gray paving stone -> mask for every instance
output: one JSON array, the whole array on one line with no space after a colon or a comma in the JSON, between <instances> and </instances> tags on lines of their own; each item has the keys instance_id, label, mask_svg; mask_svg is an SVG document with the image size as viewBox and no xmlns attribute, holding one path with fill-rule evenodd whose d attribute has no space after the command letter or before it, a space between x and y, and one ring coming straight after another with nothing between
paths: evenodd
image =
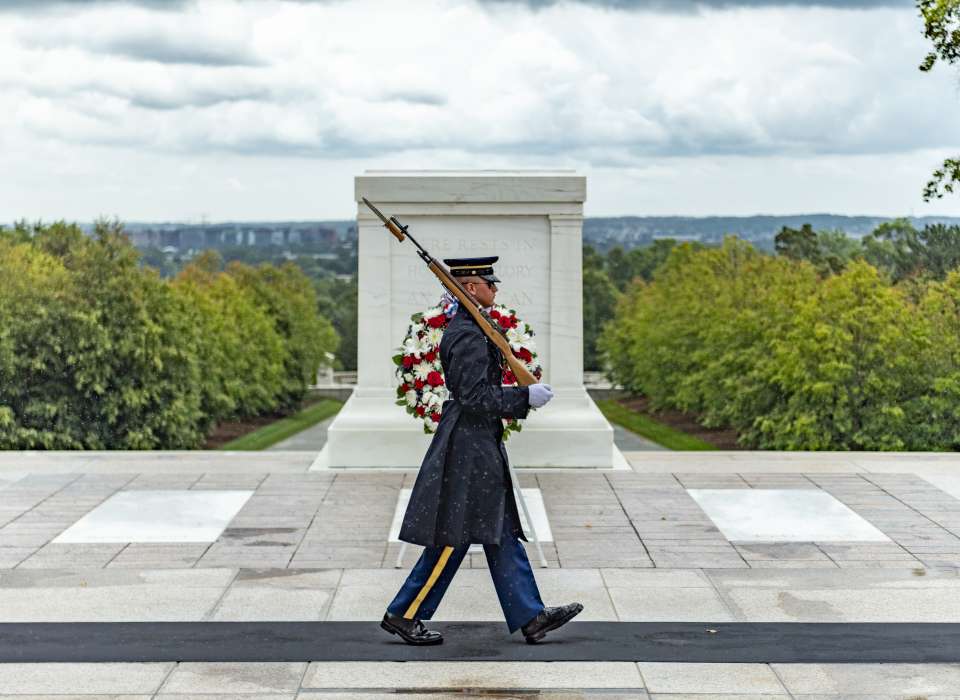
<instances>
[{"instance_id":1,"label":"gray paving stone","mask_svg":"<svg viewBox=\"0 0 960 700\"><path fill-rule=\"evenodd\" d=\"M189 473L165 473L161 474L145 473L138 475L124 486L122 490L167 490L180 489L187 490L202 478L203 474Z\"/></svg>"},{"instance_id":2,"label":"gray paving stone","mask_svg":"<svg viewBox=\"0 0 960 700\"><path fill-rule=\"evenodd\" d=\"M627 621L659 621L678 622L689 621L693 622L706 621L717 622L734 621L734 616L713 588L657 588L649 587L641 589L609 587L608 591L613 601L619 619Z\"/></svg>"},{"instance_id":3,"label":"gray paving stone","mask_svg":"<svg viewBox=\"0 0 960 700\"><path fill-rule=\"evenodd\" d=\"M152 694L156 691L175 664L163 663L0 663L0 686L4 693L17 695L34 694L59 694L66 689L75 694Z\"/></svg>"},{"instance_id":4,"label":"gray paving stone","mask_svg":"<svg viewBox=\"0 0 960 700\"><path fill-rule=\"evenodd\" d=\"M303 689L344 688L376 688L404 690L408 688L500 688L509 689L590 688L614 688L643 690L642 680L635 664L623 662L565 662L561 664L545 662L472 662L468 664L453 662L406 662L402 664L378 662L311 662L303 681Z\"/></svg>"},{"instance_id":5,"label":"gray paving stone","mask_svg":"<svg viewBox=\"0 0 960 700\"><path fill-rule=\"evenodd\" d=\"M823 550L815 544L795 542L756 544L758 543L740 543L734 542L734 546L741 556L749 561L758 560L818 560L823 561L829 559Z\"/></svg>"},{"instance_id":6,"label":"gray paving stone","mask_svg":"<svg viewBox=\"0 0 960 700\"><path fill-rule=\"evenodd\" d=\"M206 473L191 486L192 490L200 490L204 489L219 490L233 489L238 490L255 490L266 477L267 473Z\"/></svg>"},{"instance_id":7,"label":"gray paving stone","mask_svg":"<svg viewBox=\"0 0 960 700\"><path fill-rule=\"evenodd\" d=\"M107 564L107 569L120 568L146 569L167 568L190 568L194 566L210 545L206 543L131 543L121 550L119 554Z\"/></svg>"},{"instance_id":8,"label":"gray paving stone","mask_svg":"<svg viewBox=\"0 0 960 700\"><path fill-rule=\"evenodd\" d=\"M731 547L731 552L716 553L710 552L673 552L651 551L650 555L656 567L673 568L718 568L722 569L735 568L748 568L748 563L741 558Z\"/></svg>"},{"instance_id":9,"label":"gray paving stone","mask_svg":"<svg viewBox=\"0 0 960 700\"><path fill-rule=\"evenodd\" d=\"M234 587L227 591L213 612L206 619L217 621L256 621L260 620L283 621L319 621L325 618L334 594L334 589L281 589L266 587Z\"/></svg>"},{"instance_id":10,"label":"gray paving stone","mask_svg":"<svg viewBox=\"0 0 960 700\"><path fill-rule=\"evenodd\" d=\"M683 663L663 662L639 662L637 666L651 695L659 693L723 693L730 694L747 692L752 693L781 695L786 694L786 690L769 665L759 664Z\"/></svg>"},{"instance_id":11,"label":"gray paving stone","mask_svg":"<svg viewBox=\"0 0 960 700\"><path fill-rule=\"evenodd\" d=\"M656 693L650 695L651 700L764 700L787 699L792 697L788 694L774 693L764 693L760 694L748 693ZM803 700L809 700L809 696L803 696ZM879 700L876 698L871 698L871 700ZM831 700L839 700L836 697ZM849 697L844 700L850 700Z\"/></svg>"},{"instance_id":12,"label":"gray paving stone","mask_svg":"<svg viewBox=\"0 0 960 700\"><path fill-rule=\"evenodd\" d=\"M239 694L235 692L230 694L210 693L168 693L162 692L152 697L157 700L236 700L239 698L248 698L251 700L296 700L298 694L292 693L269 693ZM331 700L329 696L324 700Z\"/></svg>"},{"instance_id":13,"label":"gray paving stone","mask_svg":"<svg viewBox=\"0 0 960 700\"><path fill-rule=\"evenodd\" d=\"M178 664L163 685L162 692L166 694L173 693L234 693L239 694L262 693L274 693L298 690L307 663L261 662L227 663L185 662Z\"/></svg>"},{"instance_id":14,"label":"gray paving stone","mask_svg":"<svg viewBox=\"0 0 960 700\"><path fill-rule=\"evenodd\" d=\"M11 695L0 693L0 700L150 700L155 696L148 694L65 694L21 694Z\"/></svg>"},{"instance_id":15,"label":"gray paving stone","mask_svg":"<svg viewBox=\"0 0 960 700\"><path fill-rule=\"evenodd\" d=\"M51 543L38 550L32 555L21 562L17 568L69 569L74 568L102 568L119 553L126 545L122 543Z\"/></svg>"},{"instance_id":16,"label":"gray paving stone","mask_svg":"<svg viewBox=\"0 0 960 700\"><path fill-rule=\"evenodd\" d=\"M13 568L33 554L38 549L34 547L22 547L0 546L0 568Z\"/></svg>"},{"instance_id":17,"label":"gray paving stone","mask_svg":"<svg viewBox=\"0 0 960 700\"><path fill-rule=\"evenodd\" d=\"M795 695L812 693L841 694L845 697L849 694L867 695L874 694L886 695L894 693L900 696L926 696L932 694L955 694L960 685L960 665L956 664L772 664L773 668L783 681L788 691Z\"/></svg>"},{"instance_id":18,"label":"gray paving stone","mask_svg":"<svg viewBox=\"0 0 960 700\"><path fill-rule=\"evenodd\" d=\"M0 618L6 622L141 621L181 621L202 620L213 608L237 572L230 569L204 569L139 571L119 569L55 570L15 570L0 572Z\"/></svg>"}]
</instances>

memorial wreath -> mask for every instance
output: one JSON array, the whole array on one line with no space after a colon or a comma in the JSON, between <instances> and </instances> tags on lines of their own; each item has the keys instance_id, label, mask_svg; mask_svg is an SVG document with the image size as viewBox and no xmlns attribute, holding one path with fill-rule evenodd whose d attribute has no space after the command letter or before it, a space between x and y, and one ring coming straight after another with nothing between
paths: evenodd
<instances>
[{"instance_id":1,"label":"memorial wreath","mask_svg":"<svg viewBox=\"0 0 960 700\"><path fill-rule=\"evenodd\" d=\"M439 355L439 346L445 329L457 306L457 301L446 294L441 302L423 312L413 314L406 335L392 360L397 366L397 405L403 406L409 415L422 422L425 434L434 432L440 420L442 404L448 396ZM533 329L517 317L515 311L501 305L494 305L489 315L504 331L514 355L525 363L529 370L539 379L543 373L538 361ZM501 363L502 385L507 386L517 385L516 377L506 364ZM504 440L512 432L521 430L519 418L504 419Z\"/></svg>"}]
</instances>

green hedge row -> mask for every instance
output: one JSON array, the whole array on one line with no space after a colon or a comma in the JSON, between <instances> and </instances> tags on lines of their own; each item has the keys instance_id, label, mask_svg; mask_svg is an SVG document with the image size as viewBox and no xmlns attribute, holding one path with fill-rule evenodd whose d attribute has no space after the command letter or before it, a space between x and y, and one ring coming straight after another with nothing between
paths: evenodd
<instances>
[{"instance_id":1,"label":"green hedge row","mask_svg":"<svg viewBox=\"0 0 960 700\"><path fill-rule=\"evenodd\" d=\"M705 425L737 428L742 445L762 449L805 450L955 450L960 448L960 270L919 284L894 285L889 276L862 259L853 260L839 273L822 278L810 262L763 254L744 241L729 235L721 247L696 250L689 244L678 245L651 281L634 280L618 305L614 320L605 326L600 345L613 378L631 391L648 395L654 408L667 407L699 413Z\"/></svg>"},{"instance_id":2,"label":"green hedge row","mask_svg":"<svg viewBox=\"0 0 960 700\"><path fill-rule=\"evenodd\" d=\"M0 449L187 449L200 447L213 425L222 420L296 408L328 352L335 349L338 338L327 320L317 315L317 303L311 283L295 265L251 267L233 262L223 270L216 255L203 255L173 280L163 281L153 268L139 266L139 257L118 222L98 222L92 238L75 226L61 223L0 229Z\"/></svg>"}]
</instances>

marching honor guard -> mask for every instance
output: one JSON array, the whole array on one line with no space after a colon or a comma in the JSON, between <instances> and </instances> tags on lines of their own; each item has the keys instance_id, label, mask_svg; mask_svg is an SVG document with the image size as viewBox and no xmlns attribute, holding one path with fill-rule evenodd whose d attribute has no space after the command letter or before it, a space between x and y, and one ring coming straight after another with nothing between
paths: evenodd
<instances>
[{"instance_id":1,"label":"marching honor guard","mask_svg":"<svg viewBox=\"0 0 960 700\"><path fill-rule=\"evenodd\" d=\"M502 437L504 417L525 418L530 407L541 408L554 396L549 385L541 383L524 386L502 387L501 354L466 310L456 311L455 298L448 296L454 311L440 342L440 359L450 396L442 405L441 417L414 484L399 534L400 540L424 546L423 552L383 616L381 627L412 645L441 644L442 634L427 629L421 621L431 619L472 542L482 543L489 568L510 634L520 628L527 643L534 643L578 614L584 607L577 602L557 607L544 606L521 539L527 541L521 526ZM492 307L497 289L493 265L499 257L443 260L464 288L486 310Z\"/></svg>"}]
</instances>

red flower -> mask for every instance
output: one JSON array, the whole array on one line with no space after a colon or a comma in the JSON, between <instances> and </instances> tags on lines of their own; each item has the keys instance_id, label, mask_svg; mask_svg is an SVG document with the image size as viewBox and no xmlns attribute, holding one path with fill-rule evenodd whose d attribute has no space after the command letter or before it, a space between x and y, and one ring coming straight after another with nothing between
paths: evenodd
<instances>
[{"instance_id":1,"label":"red flower","mask_svg":"<svg viewBox=\"0 0 960 700\"><path fill-rule=\"evenodd\" d=\"M499 319L501 315L496 309L492 309L489 315L493 318L495 319Z\"/></svg>"},{"instance_id":2,"label":"red flower","mask_svg":"<svg viewBox=\"0 0 960 700\"><path fill-rule=\"evenodd\" d=\"M410 390L410 385L404 382L401 386L400 388L400 392L404 394L406 394L406 392Z\"/></svg>"},{"instance_id":3,"label":"red flower","mask_svg":"<svg viewBox=\"0 0 960 700\"><path fill-rule=\"evenodd\" d=\"M502 328L507 329L511 327L510 317L503 315L496 319L499 324Z\"/></svg>"},{"instance_id":4,"label":"red flower","mask_svg":"<svg viewBox=\"0 0 960 700\"><path fill-rule=\"evenodd\" d=\"M427 321L428 325L433 328L439 328L443 326L446 321L446 317L444 314L440 314L431 318Z\"/></svg>"},{"instance_id":5,"label":"red flower","mask_svg":"<svg viewBox=\"0 0 960 700\"><path fill-rule=\"evenodd\" d=\"M428 362L433 362L436 358L436 351L432 350L431 350L424 355L424 359Z\"/></svg>"},{"instance_id":6,"label":"red flower","mask_svg":"<svg viewBox=\"0 0 960 700\"><path fill-rule=\"evenodd\" d=\"M402 362L404 368L408 369L412 367L414 363L414 359L413 355L404 355Z\"/></svg>"},{"instance_id":7,"label":"red flower","mask_svg":"<svg viewBox=\"0 0 960 700\"><path fill-rule=\"evenodd\" d=\"M503 373L503 380L502 380L504 384L515 384L517 380L513 372L509 370L505 370Z\"/></svg>"},{"instance_id":8,"label":"red flower","mask_svg":"<svg viewBox=\"0 0 960 700\"><path fill-rule=\"evenodd\" d=\"M510 328L514 328L518 325L518 321L516 317L515 316L511 316L509 320L510 320Z\"/></svg>"},{"instance_id":9,"label":"red flower","mask_svg":"<svg viewBox=\"0 0 960 700\"><path fill-rule=\"evenodd\" d=\"M439 422L441 414L439 412L433 411L430 416L433 421L435 422Z\"/></svg>"},{"instance_id":10,"label":"red flower","mask_svg":"<svg viewBox=\"0 0 960 700\"><path fill-rule=\"evenodd\" d=\"M532 361L532 353L526 348L521 347L515 354L521 359L526 362Z\"/></svg>"},{"instance_id":11,"label":"red flower","mask_svg":"<svg viewBox=\"0 0 960 700\"><path fill-rule=\"evenodd\" d=\"M422 417L425 413L425 407L421 405L416 407L415 411L417 415Z\"/></svg>"},{"instance_id":12,"label":"red flower","mask_svg":"<svg viewBox=\"0 0 960 700\"><path fill-rule=\"evenodd\" d=\"M415 379L415 384L414 382L415 389L419 390L423 388L425 384L424 380L419 379Z\"/></svg>"},{"instance_id":13,"label":"red flower","mask_svg":"<svg viewBox=\"0 0 960 700\"><path fill-rule=\"evenodd\" d=\"M427 378L427 382L432 386L436 387L444 384L444 380L442 375L438 371L433 371L428 374Z\"/></svg>"}]
</instances>

